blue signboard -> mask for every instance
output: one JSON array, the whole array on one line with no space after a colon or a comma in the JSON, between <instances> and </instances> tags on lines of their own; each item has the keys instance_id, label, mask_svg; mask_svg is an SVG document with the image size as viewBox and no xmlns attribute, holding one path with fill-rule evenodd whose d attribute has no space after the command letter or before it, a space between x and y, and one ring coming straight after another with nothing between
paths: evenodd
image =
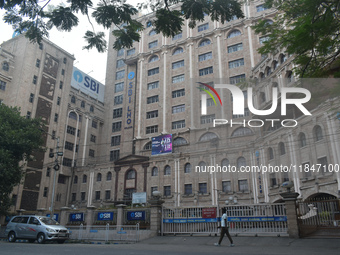
<instances>
[{"instance_id":1,"label":"blue signboard","mask_svg":"<svg viewBox=\"0 0 340 255\"><path fill-rule=\"evenodd\" d=\"M274 222L283 221L283 222L287 221L287 217L285 216L275 216L271 217L228 217L227 220L229 222Z\"/></svg>"},{"instance_id":2,"label":"blue signboard","mask_svg":"<svg viewBox=\"0 0 340 255\"><path fill-rule=\"evenodd\" d=\"M128 211L127 214L127 220L131 221L136 220L145 220L145 211Z\"/></svg>"},{"instance_id":3,"label":"blue signboard","mask_svg":"<svg viewBox=\"0 0 340 255\"><path fill-rule=\"evenodd\" d=\"M157 155L161 154L170 153L172 152L172 134L167 134L169 135L162 135L157 137L153 137L152 140L152 155Z\"/></svg>"},{"instance_id":4,"label":"blue signboard","mask_svg":"<svg viewBox=\"0 0 340 255\"><path fill-rule=\"evenodd\" d=\"M70 218L69 220L70 222L79 221L84 221L84 213L72 213L74 214L70 214Z\"/></svg>"},{"instance_id":5,"label":"blue signboard","mask_svg":"<svg viewBox=\"0 0 340 255\"><path fill-rule=\"evenodd\" d=\"M53 217L54 220L59 221L59 214L57 213L55 213ZM47 217L50 217L50 214L46 214Z\"/></svg>"},{"instance_id":6,"label":"blue signboard","mask_svg":"<svg viewBox=\"0 0 340 255\"><path fill-rule=\"evenodd\" d=\"M99 221L112 221L113 219L113 212L98 212L97 219Z\"/></svg>"}]
</instances>

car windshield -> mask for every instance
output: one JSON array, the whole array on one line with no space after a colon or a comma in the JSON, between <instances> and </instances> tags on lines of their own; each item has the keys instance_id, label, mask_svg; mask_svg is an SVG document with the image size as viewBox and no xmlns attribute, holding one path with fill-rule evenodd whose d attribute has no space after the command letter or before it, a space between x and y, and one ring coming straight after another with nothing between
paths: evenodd
<instances>
[{"instance_id":1,"label":"car windshield","mask_svg":"<svg viewBox=\"0 0 340 255\"><path fill-rule=\"evenodd\" d=\"M45 224L48 225L59 225L59 223L53 219L52 219L48 217L39 217L39 220Z\"/></svg>"}]
</instances>

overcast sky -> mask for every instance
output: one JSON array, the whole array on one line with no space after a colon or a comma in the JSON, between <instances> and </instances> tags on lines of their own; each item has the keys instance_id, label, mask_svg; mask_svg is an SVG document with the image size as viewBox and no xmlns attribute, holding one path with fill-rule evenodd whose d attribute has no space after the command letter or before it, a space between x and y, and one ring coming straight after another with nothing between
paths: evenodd
<instances>
[{"instance_id":1,"label":"overcast sky","mask_svg":"<svg viewBox=\"0 0 340 255\"><path fill-rule=\"evenodd\" d=\"M89 50L81 50L86 44L83 38L87 30L92 31L92 27L87 20L87 18L81 15L77 15L80 21L78 26L70 32L60 32L55 29L50 30L49 40L63 49L68 52L74 55L76 59L74 62L74 66L78 68L101 83L105 84L105 77L107 57L107 53L98 53L96 49ZM1 21L0 22L0 44L5 41L11 39L14 31L10 25L4 23L2 19L5 12L2 10L0 10ZM100 26L95 26L96 32L101 31L105 32L107 43L109 40L109 32L107 29L106 31ZM127 2L135 6L141 0L128 0ZM97 25L93 19L92 24ZM108 47L112 47L112 45L108 45ZM93 3L98 2L94 0Z\"/></svg>"}]
</instances>

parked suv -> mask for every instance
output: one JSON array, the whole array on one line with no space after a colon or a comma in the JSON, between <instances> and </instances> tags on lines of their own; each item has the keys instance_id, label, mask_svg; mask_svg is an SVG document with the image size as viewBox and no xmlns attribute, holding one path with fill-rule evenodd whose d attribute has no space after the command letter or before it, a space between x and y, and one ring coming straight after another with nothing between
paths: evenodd
<instances>
[{"instance_id":1,"label":"parked suv","mask_svg":"<svg viewBox=\"0 0 340 255\"><path fill-rule=\"evenodd\" d=\"M48 217L43 216L25 215L20 216L14 216L7 225L5 232L5 235L8 236L8 242L15 242L16 239L27 239L33 243L36 239L38 243L43 243L47 240L55 240L59 243L64 243L69 237L69 231L63 226L62 226L56 221Z\"/></svg>"}]
</instances>

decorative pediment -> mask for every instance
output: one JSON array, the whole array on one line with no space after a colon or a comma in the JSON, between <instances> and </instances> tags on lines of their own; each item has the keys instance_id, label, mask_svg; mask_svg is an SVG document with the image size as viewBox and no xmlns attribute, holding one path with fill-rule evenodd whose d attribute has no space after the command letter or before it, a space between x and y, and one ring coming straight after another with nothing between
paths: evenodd
<instances>
[{"instance_id":1,"label":"decorative pediment","mask_svg":"<svg viewBox=\"0 0 340 255\"><path fill-rule=\"evenodd\" d=\"M149 161L149 157L145 156L135 155L129 155L122 158L121 158L114 162L116 166L117 165L121 165L119 166L126 165L131 165L142 164L144 162Z\"/></svg>"}]
</instances>

